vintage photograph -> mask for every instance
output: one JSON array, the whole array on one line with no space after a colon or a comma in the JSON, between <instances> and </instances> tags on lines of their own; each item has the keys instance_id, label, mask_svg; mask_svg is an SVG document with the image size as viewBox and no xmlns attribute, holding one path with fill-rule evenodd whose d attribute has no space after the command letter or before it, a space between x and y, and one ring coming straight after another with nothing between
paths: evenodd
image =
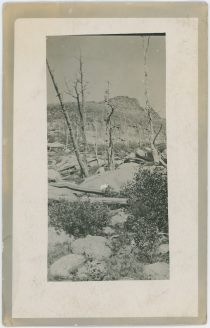
<instances>
[{"instance_id":1,"label":"vintage photograph","mask_svg":"<svg viewBox=\"0 0 210 328\"><path fill-rule=\"evenodd\" d=\"M47 106L48 191L48 281L158 280L169 279L169 251L167 161L166 112L166 43L165 34L135 34L129 35L50 36L46 38Z\"/></svg>"}]
</instances>

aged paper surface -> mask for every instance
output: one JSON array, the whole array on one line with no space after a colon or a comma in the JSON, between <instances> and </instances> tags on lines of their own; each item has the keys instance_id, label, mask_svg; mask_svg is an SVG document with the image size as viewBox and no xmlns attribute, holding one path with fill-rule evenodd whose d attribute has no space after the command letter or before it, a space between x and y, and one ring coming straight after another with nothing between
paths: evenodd
<instances>
[{"instance_id":1,"label":"aged paper surface","mask_svg":"<svg viewBox=\"0 0 210 328\"><path fill-rule=\"evenodd\" d=\"M14 97L14 185L13 194L14 200L13 219L13 317L94 317L171 316L197 316L198 312L197 231L198 227L197 204L198 195L197 184L197 172L198 168L197 155L197 56L197 19L52 19L48 20L30 19L18 19L15 25L15 64ZM47 239L47 193L46 86L46 71L45 67L46 49L46 35L96 34L120 33L137 33L166 32L166 105L168 150L169 220L171 262L169 281L136 281L100 282L50 283L46 281Z\"/></svg>"},{"instance_id":2,"label":"aged paper surface","mask_svg":"<svg viewBox=\"0 0 210 328\"><path fill-rule=\"evenodd\" d=\"M12 318L33 318L37 319L52 318L152 318L196 318L199 314L198 291L198 150L198 18L155 18L69 19L18 19L15 23L14 87L13 172L13 241L12 294ZM46 58L46 36L55 35L110 34L130 33L166 33L166 103L168 162L170 260L170 280L160 281L65 282L47 282L47 139Z\"/></svg>"}]
</instances>

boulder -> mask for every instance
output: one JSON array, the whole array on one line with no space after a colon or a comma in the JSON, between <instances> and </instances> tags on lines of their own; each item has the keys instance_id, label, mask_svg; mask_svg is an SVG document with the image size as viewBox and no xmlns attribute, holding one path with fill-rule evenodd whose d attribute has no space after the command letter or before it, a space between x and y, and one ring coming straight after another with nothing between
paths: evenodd
<instances>
[{"instance_id":1,"label":"boulder","mask_svg":"<svg viewBox=\"0 0 210 328\"><path fill-rule=\"evenodd\" d=\"M122 210L118 210L114 216L112 216L110 223L111 226L119 225L123 225L126 221L128 217L128 214L126 213Z\"/></svg>"},{"instance_id":2,"label":"boulder","mask_svg":"<svg viewBox=\"0 0 210 328\"><path fill-rule=\"evenodd\" d=\"M76 195L75 194L77 193L72 190L65 188L59 188L49 185L48 186L48 199L60 200L61 199L66 199L70 201L73 201L78 199Z\"/></svg>"},{"instance_id":3,"label":"boulder","mask_svg":"<svg viewBox=\"0 0 210 328\"><path fill-rule=\"evenodd\" d=\"M137 149L135 153L136 157L144 159L146 159L146 152L145 151L141 149Z\"/></svg>"},{"instance_id":4,"label":"boulder","mask_svg":"<svg viewBox=\"0 0 210 328\"><path fill-rule=\"evenodd\" d=\"M120 191L120 188L128 182L133 179L136 172L139 168L139 164L133 163L125 163L121 165L115 170L111 171L107 171L102 174L98 175L99 174L86 178L85 181L80 184L81 187L90 188L101 189L99 188L103 185L107 185L111 187L114 191Z\"/></svg>"},{"instance_id":5,"label":"boulder","mask_svg":"<svg viewBox=\"0 0 210 328\"><path fill-rule=\"evenodd\" d=\"M70 276L70 274L74 272L81 266L85 263L85 257L81 255L71 254L67 255L62 257L51 265L50 270L50 274L53 278L57 278L66 279Z\"/></svg>"},{"instance_id":6,"label":"boulder","mask_svg":"<svg viewBox=\"0 0 210 328\"><path fill-rule=\"evenodd\" d=\"M144 275L148 278L146 279L157 280L162 280L169 279L169 264L168 264L164 262L156 262L158 263L149 264L144 266L143 271Z\"/></svg>"},{"instance_id":7,"label":"boulder","mask_svg":"<svg viewBox=\"0 0 210 328\"><path fill-rule=\"evenodd\" d=\"M111 251L109 247L107 245L107 240L105 237L88 235L88 236L84 238L80 238L74 241L71 246L72 246L72 252L75 254L83 254L90 258L100 260L108 258L111 256Z\"/></svg>"},{"instance_id":8,"label":"boulder","mask_svg":"<svg viewBox=\"0 0 210 328\"><path fill-rule=\"evenodd\" d=\"M167 153L166 149L162 151L164 152L161 153L161 157L167 164Z\"/></svg>"},{"instance_id":9,"label":"boulder","mask_svg":"<svg viewBox=\"0 0 210 328\"><path fill-rule=\"evenodd\" d=\"M169 244L161 244L157 249L156 253L159 254L165 254L169 252Z\"/></svg>"},{"instance_id":10,"label":"boulder","mask_svg":"<svg viewBox=\"0 0 210 328\"><path fill-rule=\"evenodd\" d=\"M108 227L103 228L103 233L107 235L113 235L115 232L115 230L110 227L106 226Z\"/></svg>"},{"instance_id":11,"label":"boulder","mask_svg":"<svg viewBox=\"0 0 210 328\"><path fill-rule=\"evenodd\" d=\"M96 172L96 174L98 174L99 175L104 173L105 171L104 167L99 167Z\"/></svg>"},{"instance_id":12,"label":"boulder","mask_svg":"<svg viewBox=\"0 0 210 328\"><path fill-rule=\"evenodd\" d=\"M61 176L57 171L53 169L49 169L48 172L48 182L56 182L61 180L62 179Z\"/></svg>"},{"instance_id":13,"label":"boulder","mask_svg":"<svg viewBox=\"0 0 210 328\"><path fill-rule=\"evenodd\" d=\"M51 227L49 227L48 232L48 244L52 246L56 245L57 244L67 243L71 243L72 239L69 235L66 234L63 230L59 232L56 231L55 228Z\"/></svg>"}]
</instances>

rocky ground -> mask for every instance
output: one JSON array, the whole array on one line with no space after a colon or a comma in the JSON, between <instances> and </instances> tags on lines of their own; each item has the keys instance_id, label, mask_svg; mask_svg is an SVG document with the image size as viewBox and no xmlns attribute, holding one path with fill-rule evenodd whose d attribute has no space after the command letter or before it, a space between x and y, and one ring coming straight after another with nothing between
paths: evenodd
<instances>
[{"instance_id":1,"label":"rocky ground","mask_svg":"<svg viewBox=\"0 0 210 328\"><path fill-rule=\"evenodd\" d=\"M48 280L55 280L85 281L92 280L112 280L137 279L141 280L154 279L158 280L169 279L169 266L168 261L169 247L167 238L161 238L156 250L154 258L154 263L143 263L139 261L136 255L137 248L132 236L125 236L123 226L127 219L128 215L124 209L110 210L110 219L108 224L103 230L102 236L94 236L88 235L83 238L75 238L66 234L64 231L57 232L53 227L49 227L48 244Z\"/></svg>"}]
</instances>

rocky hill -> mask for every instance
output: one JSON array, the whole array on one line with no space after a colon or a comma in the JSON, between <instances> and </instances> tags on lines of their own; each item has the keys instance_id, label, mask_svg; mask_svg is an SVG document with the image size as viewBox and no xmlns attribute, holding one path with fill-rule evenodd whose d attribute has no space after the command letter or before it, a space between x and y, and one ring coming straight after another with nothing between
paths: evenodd
<instances>
[{"instance_id":1,"label":"rocky hill","mask_svg":"<svg viewBox=\"0 0 210 328\"><path fill-rule=\"evenodd\" d=\"M116 105L116 109L113 115L113 119L115 127L115 134L114 132L115 143L130 143L135 142L141 144L145 144L149 142L148 127L148 121L144 110L138 103L137 99L123 96L119 96L111 99ZM99 102L91 101L86 103L87 123L87 135L88 143L93 144L97 138L97 144L103 144L105 139L105 118L107 114L107 109L104 102ZM47 109L48 127L48 142L53 142L57 141L66 144L68 137L68 131L59 104L50 104ZM158 113L152 110L152 114L155 131L157 131L162 123L163 127L157 139L157 143L166 143L166 123L165 119L161 118ZM78 133L77 123L79 120L76 103L72 102L65 104L74 125L76 133Z\"/></svg>"}]
</instances>

